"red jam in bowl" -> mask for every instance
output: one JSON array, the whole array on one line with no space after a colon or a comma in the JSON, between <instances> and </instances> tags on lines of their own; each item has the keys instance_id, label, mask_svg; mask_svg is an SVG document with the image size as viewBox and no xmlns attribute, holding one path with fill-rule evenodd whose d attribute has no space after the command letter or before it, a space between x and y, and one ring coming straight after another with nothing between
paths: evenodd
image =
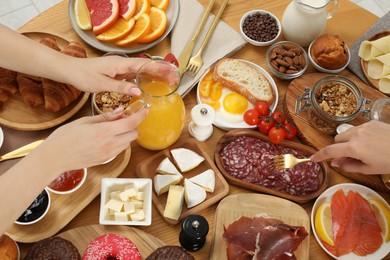
<instances>
[{"instance_id":1,"label":"red jam in bowl","mask_svg":"<svg viewBox=\"0 0 390 260\"><path fill-rule=\"evenodd\" d=\"M78 186L83 179L84 177L84 169L76 169L78 170L73 170L62 173L62 174L49 184L49 188L54 190L63 192L65 191L69 191L73 189Z\"/></svg>"}]
</instances>

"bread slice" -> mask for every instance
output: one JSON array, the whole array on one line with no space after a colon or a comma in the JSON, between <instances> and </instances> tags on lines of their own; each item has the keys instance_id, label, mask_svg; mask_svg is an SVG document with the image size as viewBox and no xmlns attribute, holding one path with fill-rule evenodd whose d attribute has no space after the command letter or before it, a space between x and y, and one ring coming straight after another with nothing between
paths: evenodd
<instances>
[{"instance_id":1,"label":"bread slice","mask_svg":"<svg viewBox=\"0 0 390 260\"><path fill-rule=\"evenodd\" d=\"M271 104L274 100L274 96L271 85L265 77L259 72L254 68L247 64L238 60L230 58L224 58L219 61L214 68L214 72L213 76L216 81L220 82L223 86L244 96L253 104L255 104L260 101L265 101Z\"/></svg>"}]
</instances>

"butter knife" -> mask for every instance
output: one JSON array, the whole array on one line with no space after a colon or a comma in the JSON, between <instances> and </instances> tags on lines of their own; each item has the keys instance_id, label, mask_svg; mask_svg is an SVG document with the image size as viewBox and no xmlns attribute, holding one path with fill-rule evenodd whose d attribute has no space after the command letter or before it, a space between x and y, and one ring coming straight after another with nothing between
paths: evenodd
<instances>
[{"instance_id":1,"label":"butter knife","mask_svg":"<svg viewBox=\"0 0 390 260\"><path fill-rule=\"evenodd\" d=\"M189 41L184 49L178 58L179 67L180 75L182 76L186 71L187 65L190 58L192 54L193 49L199 35L210 13L212 7L215 1L216 0L210 0L210 1L203 15L196 31L194 35L190 41Z\"/></svg>"},{"instance_id":2,"label":"butter knife","mask_svg":"<svg viewBox=\"0 0 390 260\"><path fill-rule=\"evenodd\" d=\"M1 156L0 157L0 162L3 161L11 159L19 158L25 156L33 150L43 142L45 141L43 140L39 140L37 141L36 141L21 147L8 153Z\"/></svg>"}]
</instances>

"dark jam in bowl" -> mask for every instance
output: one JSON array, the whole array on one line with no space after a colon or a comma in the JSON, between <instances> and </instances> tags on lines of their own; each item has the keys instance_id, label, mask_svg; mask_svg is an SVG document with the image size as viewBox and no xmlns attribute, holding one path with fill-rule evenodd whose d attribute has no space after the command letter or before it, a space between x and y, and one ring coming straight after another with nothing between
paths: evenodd
<instances>
[{"instance_id":1,"label":"dark jam in bowl","mask_svg":"<svg viewBox=\"0 0 390 260\"><path fill-rule=\"evenodd\" d=\"M77 169L79 170L74 170L65 172L63 173L53 181L49 184L49 188L54 189L52 190L60 191L62 192L71 190L78 186L82 180L84 176L84 169Z\"/></svg>"},{"instance_id":2,"label":"dark jam in bowl","mask_svg":"<svg viewBox=\"0 0 390 260\"><path fill-rule=\"evenodd\" d=\"M17 220L18 222L22 222L26 223L34 221L40 217L44 214L49 205L49 199L48 194L46 190L43 190L27 209Z\"/></svg>"}]
</instances>

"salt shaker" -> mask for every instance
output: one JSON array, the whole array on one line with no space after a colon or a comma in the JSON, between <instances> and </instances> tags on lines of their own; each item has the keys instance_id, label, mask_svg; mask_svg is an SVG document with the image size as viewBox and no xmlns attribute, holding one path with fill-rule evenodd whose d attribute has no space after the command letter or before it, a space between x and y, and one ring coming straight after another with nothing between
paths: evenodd
<instances>
[{"instance_id":1,"label":"salt shaker","mask_svg":"<svg viewBox=\"0 0 390 260\"><path fill-rule=\"evenodd\" d=\"M204 104L199 104L195 106L194 106L192 110L191 111L191 117L192 121L189 124L189 125L188 129L191 135L199 141L204 141L208 139L212 134L213 132L213 128L212 123L214 122L215 116L215 111L210 105Z\"/></svg>"},{"instance_id":2,"label":"salt shaker","mask_svg":"<svg viewBox=\"0 0 390 260\"><path fill-rule=\"evenodd\" d=\"M209 229L209 226L207 221L203 216L199 215L191 215L184 219L182 225L182 229L179 236L179 240L181 245L186 249L190 251L196 251L200 249L204 246Z\"/></svg>"}]
</instances>

